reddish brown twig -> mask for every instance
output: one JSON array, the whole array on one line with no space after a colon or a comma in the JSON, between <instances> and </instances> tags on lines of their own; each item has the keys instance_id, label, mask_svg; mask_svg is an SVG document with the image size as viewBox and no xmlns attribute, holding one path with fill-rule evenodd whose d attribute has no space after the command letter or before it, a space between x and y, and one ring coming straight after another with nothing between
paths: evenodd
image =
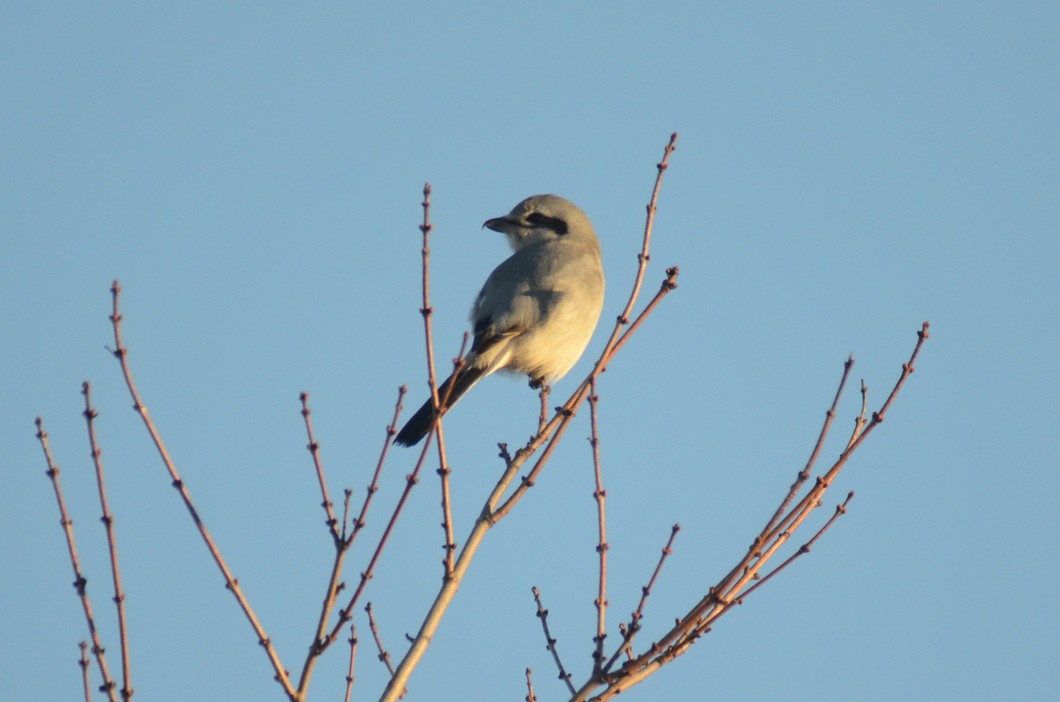
<instances>
[{"instance_id":1,"label":"reddish brown twig","mask_svg":"<svg viewBox=\"0 0 1060 702\"><path fill-rule=\"evenodd\" d=\"M642 595L637 607L631 616L629 623L622 628L623 641L611 657L598 673L596 677L601 673L605 674L610 671L617 660L623 653L630 654L633 641L640 629L645 607L664 564L667 558L671 555L674 541L681 528L679 524L674 524L667 542L663 548L655 568L647 584L642 587Z\"/></svg>"},{"instance_id":2,"label":"reddish brown twig","mask_svg":"<svg viewBox=\"0 0 1060 702\"><path fill-rule=\"evenodd\" d=\"M551 636L547 622L548 610L543 607L538 588L534 586L532 591L537 608L537 615L541 622L548 649L551 653L559 671L558 677L563 681L573 695L576 691L571 681L571 674L566 671L558 652L556 639Z\"/></svg>"},{"instance_id":3,"label":"reddish brown twig","mask_svg":"<svg viewBox=\"0 0 1060 702\"><path fill-rule=\"evenodd\" d=\"M172 485L178 492L199 533L225 580L226 588L232 593L265 652L275 672L275 678L291 700L299 699L275 648L233 574L221 554L220 550L191 500L190 494L173 461L137 389L128 360L128 350L122 340L122 316L119 311L120 285L116 279L112 287L113 311L110 319L113 327L115 346L112 352L119 361L126 384L133 401L133 408L141 418L171 479Z\"/></svg>"},{"instance_id":4,"label":"reddish brown twig","mask_svg":"<svg viewBox=\"0 0 1060 702\"><path fill-rule=\"evenodd\" d=\"M537 699L534 693L532 678L532 669L528 667L525 671L527 690L527 696L524 698L526 702L537 702Z\"/></svg>"},{"instance_id":5,"label":"reddish brown twig","mask_svg":"<svg viewBox=\"0 0 1060 702\"><path fill-rule=\"evenodd\" d=\"M91 698L92 696L89 671L90 661L87 655L87 644L84 640L79 643L80 655L78 663L81 670L84 696L86 702L92 702Z\"/></svg>"},{"instance_id":6,"label":"reddish brown twig","mask_svg":"<svg viewBox=\"0 0 1060 702\"><path fill-rule=\"evenodd\" d=\"M113 516L110 510L105 487L103 464L101 459L102 451L98 446L95 430L95 420L99 413L91 406L90 383L86 380L82 385L85 408L83 412L86 422L92 458L95 470L102 515L101 520L105 527L114 591L114 600L117 610L122 666L123 685L121 691L122 699L127 701L133 699L134 691L131 685L131 674L125 605L125 596L121 581Z\"/></svg>"},{"instance_id":7,"label":"reddish brown twig","mask_svg":"<svg viewBox=\"0 0 1060 702\"><path fill-rule=\"evenodd\" d=\"M361 573L358 585L345 606L340 610L337 622L326 636L320 639L319 648L323 650L337 639L346 623L350 621L354 609L370 580L400 516L412 490L419 481L419 476L425 462L430 440L429 434L412 473L406 475L406 484L395 506L365 570ZM390 438L394 424L388 430L388 447ZM362 522L360 517L351 540Z\"/></svg>"},{"instance_id":8,"label":"reddish brown twig","mask_svg":"<svg viewBox=\"0 0 1060 702\"><path fill-rule=\"evenodd\" d=\"M350 652L348 668L346 679L346 686L344 702L350 702L352 689L355 679L354 675L356 650L358 642L355 625L351 625L350 632L350 638L347 640L350 645Z\"/></svg>"},{"instance_id":9,"label":"reddish brown twig","mask_svg":"<svg viewBox=\"0 0 1060 702\"><path fill-rule=\"evenodd\" d=\"M646 208L646 218L642 248L638 256L638 266L630 296L605 347L610 348L614 345L623 327L627 324L639 294L650 256L649 252L651 237L663 176L668 167L669 158L675 149L678 135L675 131L671 136L661 160L657 165L657 173L655 182L649 202Z\"/></svg>"},{"instance_id":10,"label":"reddish brown twig","mask_svg":"<svg viewBox=\"0 0 1060 702\"><path fill-rule=\"evenodd\" d=\"M370 483L367 489L366 496L355 522L352 525L352 532L349 538L351 545L359 531L366 525L366 517L373 498L378 490L378 482L394 436L397 432L396 426L403 406L403 400L407 392L406 386L400 386L398 392L391 423L386 427L386 436Z\"/></svg>"},{"instance_id":11,"label":"reddish brown twig","mask_svg":"<svg viewBox=\"0 0 1060 702\"><path fill-rule=\"evenodd\" d=\"M344 542L348 537L349 516L350 503L352 496L352 489L348 488L344 488L343 512L342 519L342 528L340 537Z\"/></svg>"},{"instance_id":12,"label":"reddish brown twig","mask_svg":"<svg viewBox=\"0 0 1060 702\"><path fill-rule=\"evenodd\" d=\"M399 390L390 424L386 428L384 442L374 471L367 489L365 499L351 531L347 535L346 516L349 510L350 490L345 491L342 537L335 544L335 555L318 622L299 678L298 693L301 699L305 698L315 665L324 651L336 640L342 627L350 620L350 614L361 588L345 610L340 612L338 622L329 632L328 628L331 614L345 585L341 580L345 557L361 529L365 526L367 513L375 494L378 490L378 484L402 408L402 401L407 390L403 385ZM374 558L367 574L362 573L362 587L371 576L371 569L375 562ZM381 551L381 546L376 555Z\"/></svg>"},{"instance_id":13,"label":"reddish brown twig","mask_svg":"<svg viewBox=\"0 0 1060 702\"><path fill-rule=\"evenodd\" d=\"M444 535L443 581L451 579L453 572L453 560L456 547L451 507L450 486L449 478L452 471L448 463L445 445L445 437L440 420L436 426L439 467L437 471L440 478L442 515L443 519L441 524ZM453 378L459 373L464 365L464 356L469 339L469 335L465 331L458 355L453 360ZM444 397L440 398L441 405L448 405L453 386L451 384Z\"/></svg>"},{"instance_id":14,"label":"reddish brown twig","mask_svg":"<svg viewBox=\"0 0 1060 702\"><path fill-rule=\"evenodd\" d=\"M837 407L854 363L853 356L849 356L844 365L843 373L832 403L826 413L825 420L809 457L804 467L798 474L789 491L760 535L752 549L769 539L770 535L783 525L778 525L782 516L786 513L791 502L808 478L819 456L834 419Z\"/></svg>"},{"instance_id":15,"label":"reddish brown twig","mask_svg":"<svg viewBox=\"0 0 1060 702\"><path fill-rule=\"evenodd\" d=\"M855 495L854 491L850 491L843 503L837 505L832 517L823 524L812 537L796 551L770 572L763 576L750 587L745 590L734 602L734 604L742 604L749 595L764 585L776 575L800 557L810 552L816 542L835 522L838 518L846 513L848 505Z\"/></svg>"},{"instance_id":16,"label":"reddish brown twig","mask_svg":"<svg viewBox=\"0 0 1060 702\"><path fill-rule=\"evenodd\" d=\"M595 378L590 383L589 401L591 432L590 443L592 451L595 479L595 489L593 495L597 506L598 528L598 593L594 604L597 611L597 625L596 634L593 639L595 646L593 654L593 678L598 677L603 667L604 649L606 634L607 580L607 554L609 548L606 529L606 491L603 485L598 426L598 406L599 398L596 394Z\"/></svg>"},{"instance_id":17,"label":"reddish brown twig","mask_svg":"<svg viewBox=\"0 0 1060 702\"><path fill-rule=\"evenodd\" d=\"M451 472L446 455L444 435L441 423L442 409L448 402L448 396L439 398L435 366L432 321L433 309L430 303L430 235L434 226L430 223L431 188L430 183L424 183L422 204L423 218L420 228L422 235L422 306L420 311L423 318L429 390L434 412L432 431L438 438L437 448L439 461L437 472L440 478L443 520L441 524L444 534L443 581L452 577L455 546L451 508L449 477ZM464 352L468 338L466 333L459 354L454 363L454 375L462 367ZM429 444L429 436L423 450L424 455Z\"/></svg>"},{"instance_id":18,"label":"reddish brown twig","mask_svg":"<svg viewBox=\"0 0 1060 702\"><path fill-rule=\"evenodd\" d=\"M918 333L918 340L894 387L882 406L846 446L840 456L824 474L818 477L802 498L772 518L752 547L736 567L713 587L672 629L657 640L645 652L634 657L617 670L605 674L603 681L589 681L572 700L585 700L598 686L605 685L607 689L592 699L607 700L639 683L662 666L686 652L691 645L710 630L714 622L747 596L809 549L813 544L845 510L845 501L828 522L796 553L764 577L761 574L765 566L789 539L816 507L852 454L882 420L898 392L914 369L919 352L928 336L928 325L926 322ZM844 368L842 384L849 372L849 362ZM826 415L826 427L832 418ZM788 506L794 498L784 501Z\"/></svg>"},{"instance_id":19,"label":"reddish brown twig","mask_svg":"<svg viewBox=\"0 0 1060 702\"><path fill-rule=\"evenodd\" d=\"M37 430L36 436L43 450L47 466L47 474L52 483L60 514L61 521L75 578L74 585L82 605L92 644L92 652L97 661L103 682L100 688L112 702L116 702L117 698L115 694L116 685L109 672L100 636L96 626L92 607L87 591L87 581L82 572L74 538L73 521L69 518L59 479L60 470L54 461L43 425L43 420L37 416L35 423Z\"/></svg>"},{"instance_id":20,"label":"reddish brown twig","mask_svg":"<svg viewBox=\"0 0 1060 702\"><path fill-rule=\"evenodd\" d=\"M333 540L337 544L341 538L339 527L333 509L333 504L330 498L319 451L320 446L314 434L309 403L309 393L303 392L299 395L302 407L301 412L304 420L308 441L307 448L312 457L322 497L321 505L327 515L326 523Z\"/></svg>"},{"instance_id":21,"label":"reddish brown twig","mask_svg":"<svg viewBox=\"0 0 1060 702\"><path fill-rule=\"evenodd\" d=\"M390 656L382 642L374 616L371 602L367 602L365 608L369 622L370 629L376 644L378 652L378 659L385 665L391 676L394 676L394 669L390 660Z\"/></svg>"},{"instance_id":22,"label":"reddish brown twig","mask_svg":"<svg viewBox=\"0 0 1060 702\"><path fill-rule=\"evenodd\" d=\"M433 310L430 304L429 266L430 256L430 236L433 226L430 222L430 204L431 187L429 182L424 184L422 201L423 219L420 228L422 235L422 306L420 311L424 321L425 343L427 357L428 375L428 382L436 419L440 417L436 378L435 371L432 325L431 323Z\"/></svg>"},{"instance_id":23,"label":"reddish brown twig","mask_svg":"<svg viewBox=\"0 0 1060 702\"><path fill-rule=\"evenodd\" d=\"M861 397L861 410L859 414L855 419L855 425L847 445L848 449L860 434L866 424L867 404L867 396L868 388L862 378L860 391Z\"/></svg>"}]
</instances>

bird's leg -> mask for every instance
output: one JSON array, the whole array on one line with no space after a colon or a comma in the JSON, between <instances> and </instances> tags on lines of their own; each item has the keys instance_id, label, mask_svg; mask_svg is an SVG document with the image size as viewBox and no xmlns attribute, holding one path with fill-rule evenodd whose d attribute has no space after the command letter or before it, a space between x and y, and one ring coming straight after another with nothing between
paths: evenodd
<instances>
[{"instance_id":1,"label":"bird's leg","mask_svg":"<svg viewBox=\"0 0 1060 702\"><path fill-rule=\"evenodd\" d=\"M530 382L531 387L539 388L540 408L538 433L543 432L548 420L549 413L548 402L550 387L544 383L544 379L538 379Z\"/></svg>"}]
</instances>

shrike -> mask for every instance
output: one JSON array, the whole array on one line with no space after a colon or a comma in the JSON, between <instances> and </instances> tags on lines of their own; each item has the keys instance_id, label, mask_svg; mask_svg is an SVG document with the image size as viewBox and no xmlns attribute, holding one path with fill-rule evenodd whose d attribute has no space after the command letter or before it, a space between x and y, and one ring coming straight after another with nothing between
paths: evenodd
<instances>
[{"instance_id":1,"label":"shrike","mask_svg":"<svg viewBox=\"0 0 1060 702\"><path fill-rule=\"evenodd\" d=\"M592 225L584 212L572 203L555 195L536 195L523 200L505 216L487 220L483 227L505 234L514 253L491 273L478 295L470 313L475 338L462 366L441 384L437 392L443 414L482 378L501 370L529 375L531 387L547 386L564 376L580 358L594 331L602 309L605 285L599 242ZM436 413L430 397L397 435L394 442L409 447L419 442L432 428Z\"/></svg>"}]
</instances>

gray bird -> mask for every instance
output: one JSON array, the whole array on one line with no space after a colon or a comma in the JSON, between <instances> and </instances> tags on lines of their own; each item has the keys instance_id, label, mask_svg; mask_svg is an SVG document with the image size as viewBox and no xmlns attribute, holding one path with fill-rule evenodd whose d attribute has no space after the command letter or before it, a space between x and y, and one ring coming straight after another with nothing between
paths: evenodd
<instances>
[{"instance_id":1,"label":"gray bird","mask_svg":"<svg viewBox=\"0 0 1060 702\"><path fill-rule=\"evenodd\" d=\"M461 367L437 388L443 414L482 378L501 370L529 375L531 388L547 387L565 375L579 359L593 334L602 309L605 285L599 242L591 223L583 211L564 198L553 195L536 195L523 200L505 216L487 220L483 227L505 234L515 252L491 273L476 298L470 316L475 337ZM435 420L435 410L429 398L397 435L395 442L409 447L419 442L431 429Z\"/></svg>"}]
</instances>

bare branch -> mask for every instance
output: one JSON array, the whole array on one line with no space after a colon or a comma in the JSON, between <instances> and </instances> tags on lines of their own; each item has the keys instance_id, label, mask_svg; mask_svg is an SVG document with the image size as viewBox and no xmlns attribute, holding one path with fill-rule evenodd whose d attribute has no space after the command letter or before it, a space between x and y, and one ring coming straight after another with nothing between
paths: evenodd
<instances>
[{"instance_id":1,"label":"bare branch","mask_svg":"<svg viewBox=\"0 0 1060 702\"><path fill-rule=\"evenodd\" d=\"M341 580L345 557L366 522L366 516L374 495L378 490L378 483L391 443L402 407L402 400L407 390L403 385L399 390L391 422L386 428L385 439L359 514L351 532L347 535L346 523L351 493L350 489L345 491L342 537L335 543L335 554L327 587L313 640L309 647L299 680L298 693L301 699L305 698L315 665L323 653L336 639L341 628L350 618L350 612L356 600L340 613L338 622L328 634L329 620L338 597L346 585ZM362 586L368 579L362 573Z\"/></svg>"},{"instance_id":2,"label":"bare branch","mask_svg":"<svg viewBox=\"0 0 1060 702\"><path fill-rule=\"evenodd\" d=\"M534 693L532 679L532 670L528 667L525 672L527 688L528 692L525 698L526 702L537 702L537 698Z\"/></svg>"},{"instance_id":3,"label":"bare branch","mask_svg":"<svg viewBox=\"0 0 1060 702\"><path fill-rule=\"evenodd\" d=\"M171 479L172 485L178 492L186 508L216 564L225 579L225 586L234 596L274 669L276 679L290 699L297 699L294 688L276 650L223 557L216 543L200 516L191 499L190 494L173 461L137 389L128 360L128 350L123 343L122 332L122 316L119 311L120 285L116 279L112 287L113 311L111 317L115 342L114 355L119 361L126 384L133 401L133 408L139 415L156 448Z\"/></svg>"},{"instance_id":4,"label":"bare branch","mask_svg":"<svg viewBox=\"0 0 1060 702\"><path fill-rule=\"evenodd\" d=\"M443 429L439 420L436 425L439 467L437 471L440 477L442 514L443 518L441 525L444 535L443 581L451 578L453 573L453 560L456 547L451 506L449 477L452 471L448 463ZM469 335L465 331L458 355L453 359L453 378L459 373L465 364L464 356L469 339ZM448 405L454 385L450 385L444 397L440 398L442 405Z\"/></svg>"},{"instance_id":5,"label":"bare branch","mask_svg":"<svg viewBox=\"0 0 1060 702\"><path fill-rule=\"evenodd\" d=\"M84 640L79 643L80 655L78 663L82 673L83 690L85 698L85 702L92 702L92 693L89 673L88 669L90 665L90 661L87 655L87 644Z\"/></svg>"},{"instance_id":6,"label":"bare branch","mask_svg":"<svg viewBox=\"0 0 1060 702\"><path fill-rule=\"evenodd\" d=\"M679 524L674 524L666 545L662 549L660 557L647 585L642 587L642 595L637 607L631 616L629 623L622 628L623 642L603 667L601 673L605 674L609 672L619 657L624 653L629 654L634 638L641 628L641 622L646 604L666 560L671 553L674 541L681 528Z\"/></svg>"},{"instance_id":7,"label":"bare branch","mask_svg":"<svg viewBox=\"0 0 1060 702\"><path fill-rule=\"evenodd\" d=\"M369 622L370 629L376 644L378 651L378 659L383 662L390 673L391 677L394 675L394 669L391 663L389 654L382 643L374 617L372 605L369 601L365 607Z\"/></svg>"},{"instance_id":8,"label":"bare branch","mask_svg":"<svg viewBox=\"0 0 1060 702\"><path fill-rule=\"evenodd\" d=\"M373 497L378 490L378 482L387 456L392 443L392 439L397 431L396 427L403 405L403 400L407 392L406 386L400 386L391 422L386 428L386 436L370 483L367 489L366 496L356 520L352 527L353 531L349 538L350 544L355 540L356 536L366 523L366 517Z\"/></svg>"},{"instance_id":9,"label":"bare branch","mask_svg":"<svg viewBox=\"0 0 1060 702\"><path fill-rule=\"evenodd\" d=\"M595 478L595 489L593 494L597 505L598 527L598 593L594 604L597 611L597 630L594 639L595 648L593 654L593 678L598 677L602 671L606 633L607 583L607 555L609 547L606 532L606 491L603 486L602 471L599 446L598 415L599 398L596 393L595 379L592 379L588 398L591 421L591 443Z\"/></svg>"},{"instance_id":10,"label":"bare branch","mask_svg":"<svg viewBox=\"0 0 1060 702\"><path fill-rule=\"evenodd\" d=\"M858 437L866 424L867 406L867 399L868 387L862 378L860 391L861 397L861 410L859 414L855 419L855 425L847 445L848 450Z\"/></svg>"},{"instance_id":11,"label":"bare branch","mask_svg":"<svg viewBox=\"0 0 1060 702\"><path fill-rule=\"evenodd\" d=\"M759 537L758 543L764 541L773 530L777 527L777 523L787 510L792 500L809 476L812 469L818 458L835 416L837 406L841 397L854 362L853 356L849 356L844 365L844 370L832 403L827 411L824 423L808 460L790 488L788 493Z\"/></svg>"},{"instance_id":12,"label":"bare branch","mask_svg":"<svg viewBox=\"0 0 1060 702\"><path fill-rule=\"evenodd\" d=\"M734 604L742 604L749 595L764 585L777 574L786 568L798 558L810 552L816 542L835 522L841 516L847 513L847 506L854 496L854 492L850 491L843 503L837 505L833 516L818 529L811 539L804 544L794 553L779 565L760 579L753 585L743 592L738 599L734 600Z\"/></svg>"},{"instance_id":13,"label":"bare branch","mask_svg":"<svg viewBox=\"0 0 1060 702\"><path fill-rule=\"evenodd\" d=\"M86 380L82 385L85 407L82 415L85 417L92 458L96 475L102 515L101 520L105 527L114 591L113 601L116 603L122 663L123 683L121 691L122 699L127 701L132 699L134 691L131 685L131 674L126 616L124 603L125 599L121 581L113 516L110 510L105 487L103 464L101 459L102 451L98 446L95 430L95 420L99 413L91 406L90 383Z\"/></svg>"},{"instance_id":14,"label":"bare branch","mask_svg":"<svg viewBox=\"0 0 1060 702\"><path fill-rule=\"evenodd\" d=\"M675 151L678 134L674 132L664 150L663 157L657 165L657 175L651 196L646 209L646 218L642 248L638 258L638 266L630 296L625 308L618 318L617 323L608 342L604 347L609 348L614 345L623 326L627 324L638 297L650 257L649 253L651 237L657 206L658 199L664 174L668 167L669 156Z\"/></svg>"},{"instance_id":15,"label":"bare branch","mask_svg":"<svg viewBox=\"0 0 1060 702\"><path fill-rule=\"evenodd\" d=\"M103 683L100 688L112 702L116 702L117 698L115 694L116 685L109 672L100 636L96 626L91 603L87 593L87 581L82 572L74 538L73 521L69 518L59 479L60 470L53 458L42 419L37 416L35 423L37 430L36 436L43 450L48 469L47 474L52 483L61 517L61 521L75 578L74 585L82 605L92 644L92 652L98 663Z\"/></svg>"},{"instance_id":16,"label":"bare branch","mask_svg":"<svg viewBox=\"0 0 1060 702\"><path fill-rule=\"evenodd\" d=\"M419 480L419 475L425 462L430 443L431 435L428 435L418 460L412 472L406 475L406 485L378 542L366 569L361 573L358 585L345 606L339 613L339 620L319 643L321 649L328 647L337 639L346 623L350 621L353 609L363 593L386 546L411 492ZM393 428L392 424L388 431L388 439ZM356 528L351 538L356 535ZM387 449L384 447L384 456Z\"/></svg>"},{"instance_id":17,"label":"bare branch","mask_svg":"<svg viewBox=\"0 0 1060 702\"><path fill-rule=\"evenodd\" d=\"M535 586L531 589L538 609L536 613L542 624L544 635L546 639L547 648L551 653L559 671L558 677L566 684L571 694L575 694L576 690L571 682L571 674L567 672L558 653L556 645L557 642L555 638L551 636L547 622L548 612L542 605L538 588Z\"/></svg>"},{"instance_id":18,"label":"bare branch","mask_svg":"<svg viewBox=\"0 0 1060 702\"><path fill-rule=\"evenodd\" d=\"M350 652L348 670L346 677L346 688L344 702L350 702L352 689L355 679L354 674L356 650L358 642L355 625L351 625L350 632L350 638L347 640L350 645Z\"/></svg>"},{"instance_id":19,"label":"bare branch","mask_svg":"<svg viewBox=\"0 0 1060 702\"><path fill-rule=\"evenodd\" d=\"M333 504L330 498L319 451L319 444L315 437L311 417L311 410L309 406L309 393L303 392L299 395L302 407L301 413L304 419L308 442L307 448L312 456L322 496L322 506L326 514L326 524L334 542L338 542L341 538L336 518L333 509Z\"/></svg>"},{"instance_id":20,"label":"bare branch","mask_svg":"<svg viewBox=\"0 0 1060 702\"><path fill-rule=\"evenodd\" d=\"M433 309L430 304L430 235L434 226L430 223L431 187L429 182L424 184L422 205L423 213L422 223L419 227L422 234L422 306L420 311L424 321L424 328L429 391L434 410L434 422L432 426L432 431L439 427L442 413L438 410L442 405L438 396L438 391L435 367L432 322Z\"/></svg>"},{"instance_id":21,"label":"bare branch","mask_svg":"<svg viewBox=\"0 0 1060 702\"><path fill-rule=\"evenodd\" d=\"M348 488L344 488L343 512L342 519L342 528L340 538L344 542L348 536L349 514L350 503L352 496L352 489Z\"/></svg>"},{"instance_id":22,"label":"bare branch","mask_svg":"<svg viewBox=\"0 0 1060 702\"><path fill-rule=\"evenodd\" d=\"M606 690L592 699L607 700L637 684L664 665L682 654L703 635L709 632L713 623L752 592L802 554L843 514L852 493L831 518L799 551L763 578L760 574L765 566L813 511L821 504L822 498L850 457L882 419L907 377L913 372L916 359L924 342L928 337L928 326L926 322L918 333L918 341L895 386L881 408L847 446L824 475L819 476L803 497L792 506L793 494L784 499L782 514L776 514L738 565L723 578L668 632L651 645L647 651L633 658L616 671L605 674L604 682L589 681L573 699L586 700L596 686L606 685ZM845 365L841 388L849 372L850 361ZM826 416L826 426L821 432L826 432L832 416Z\"/></svg>"}]
</instances>

